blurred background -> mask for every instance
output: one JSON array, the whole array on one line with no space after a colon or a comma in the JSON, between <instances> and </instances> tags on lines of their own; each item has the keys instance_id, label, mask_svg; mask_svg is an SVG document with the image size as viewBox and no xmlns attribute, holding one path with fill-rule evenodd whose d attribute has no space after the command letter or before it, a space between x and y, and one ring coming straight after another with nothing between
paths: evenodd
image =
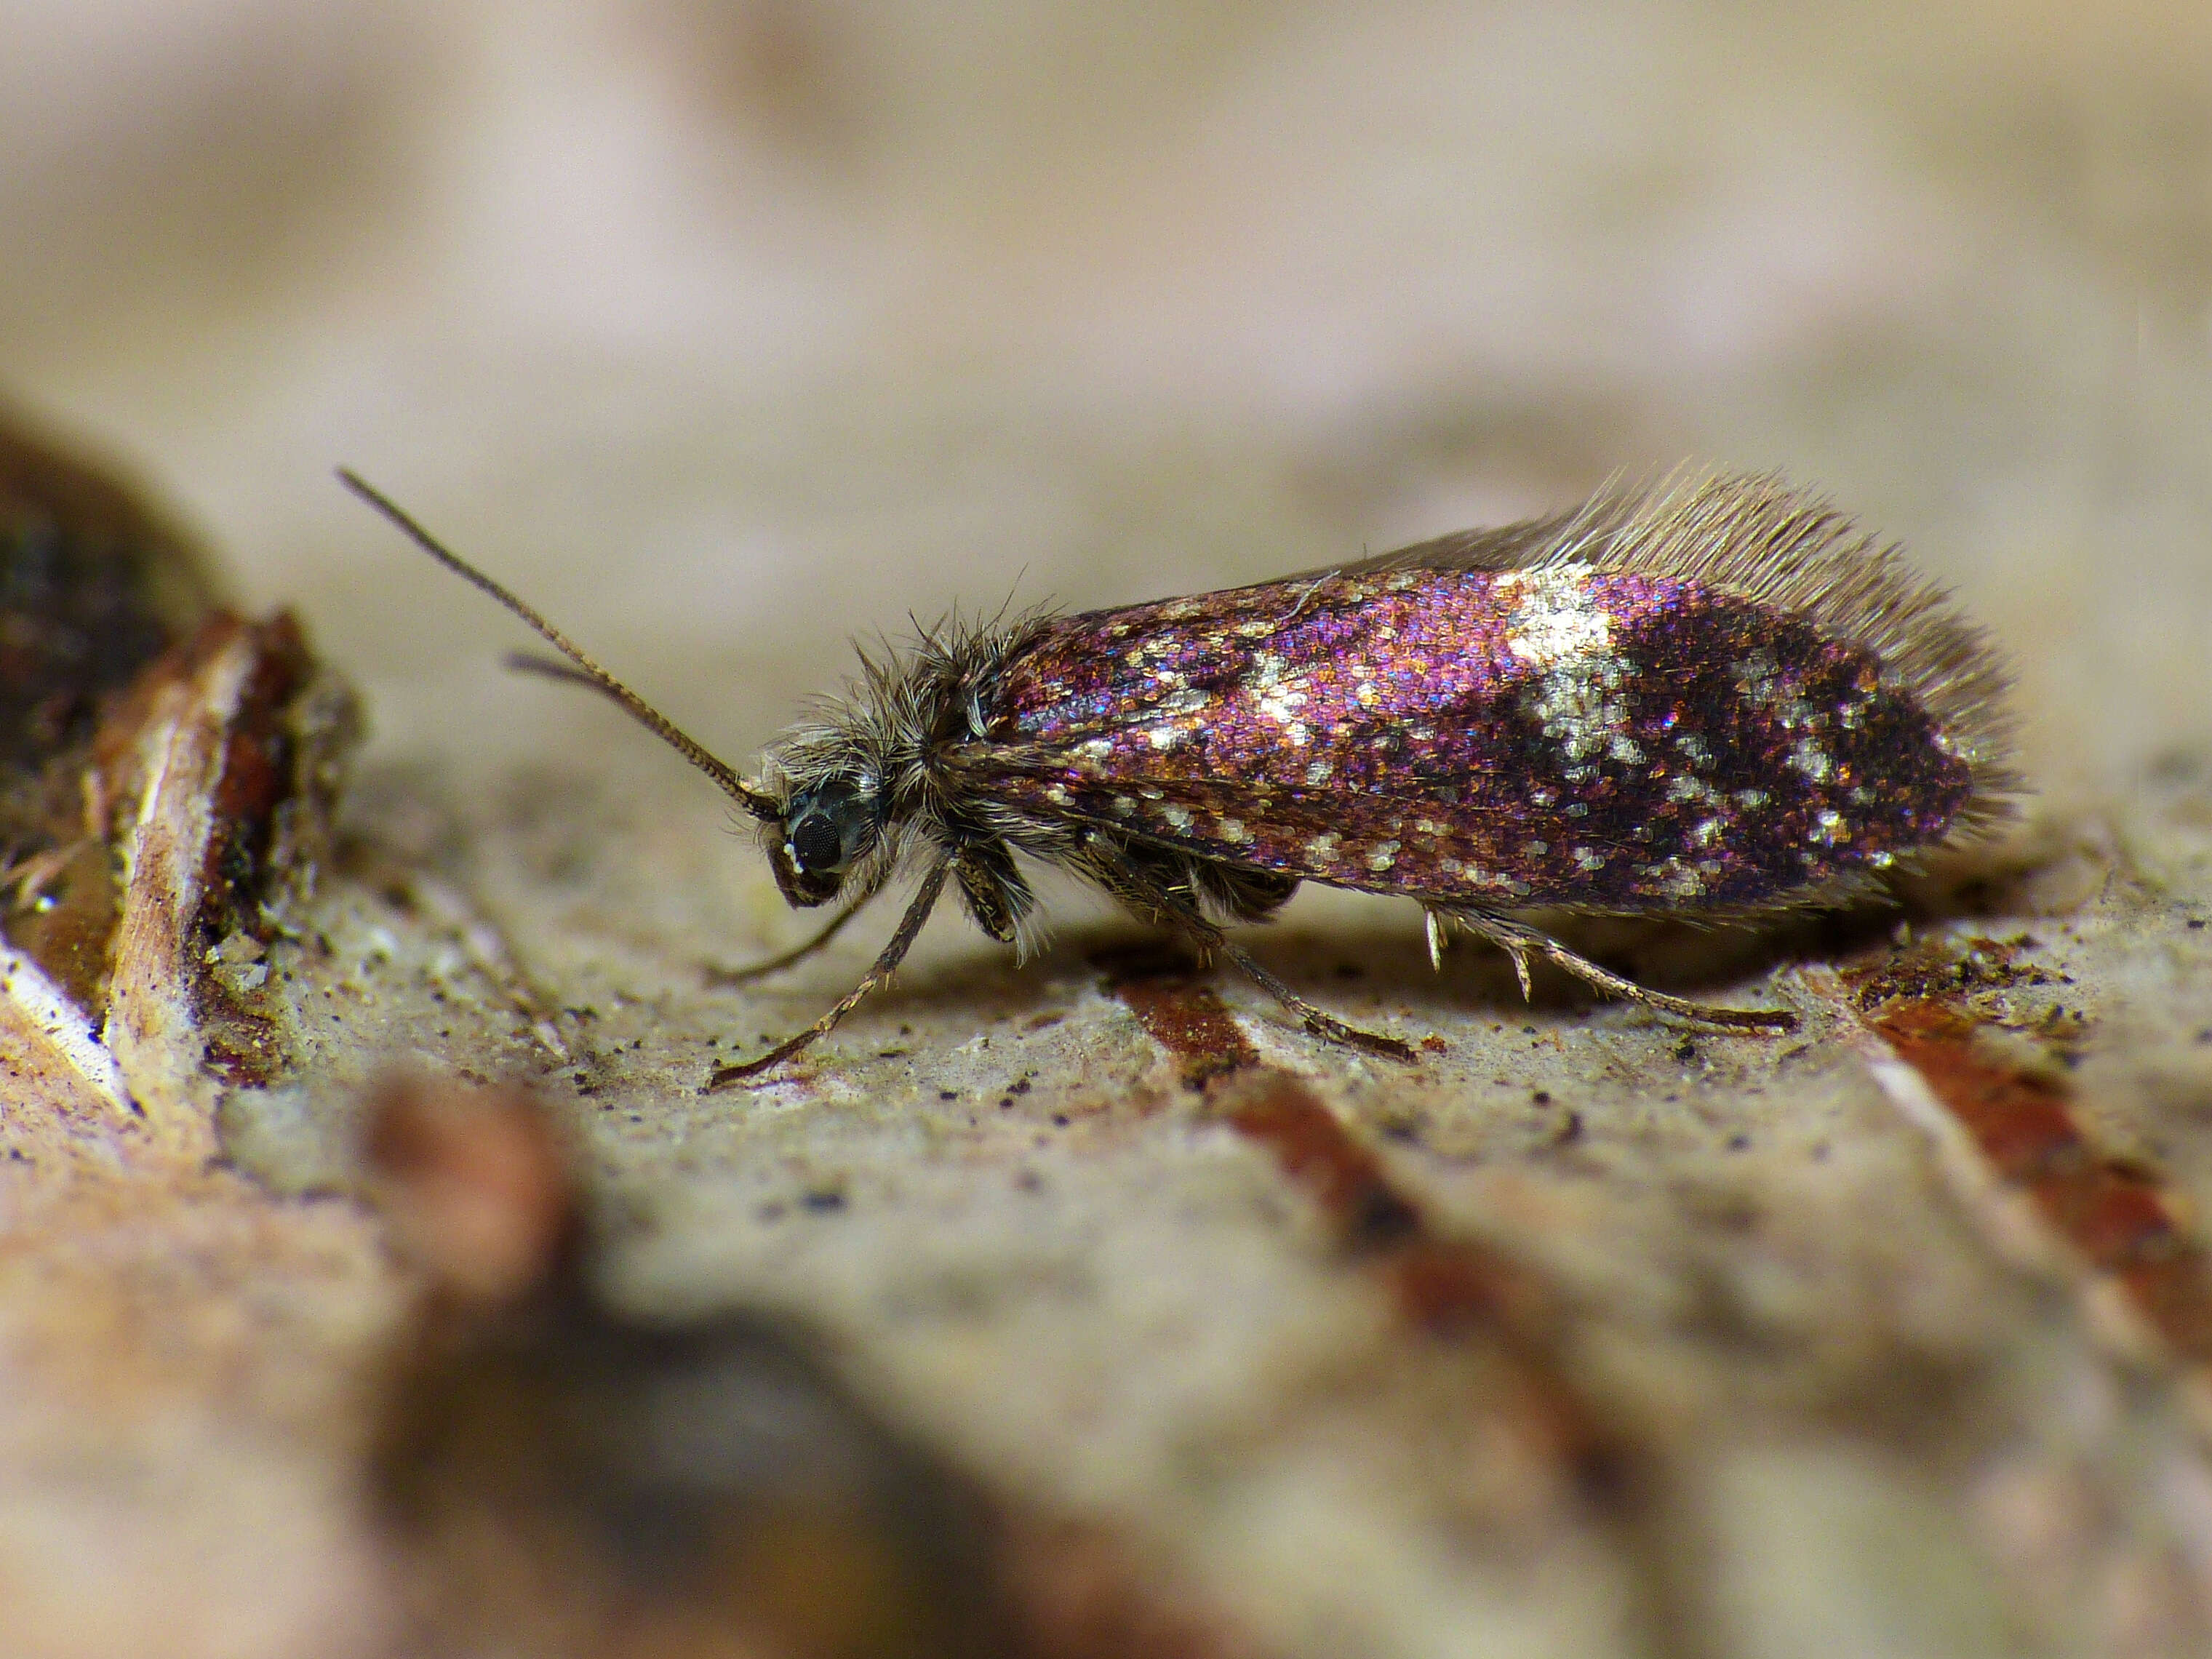
<instances>
[{"instance_id":1,"label":"blurred background","mask_svg":"<svg viewBox=\"0 0 2212 1659\"><path fill-rule=\"evenodd\" d=\"M2212 731L2212 9L2191 0L1894 0L1776 7L1712 0L1130 5L995 0L0 0L0 396L39 426L123 459L213 543L255 606L291 603L362 687L386 751L477 755L632 739L614 714L498 675L514 628L404 549L330 481L349 462L532 598L723 750L747 758L804 691L834 684L847 635L1008 597L1092 605L1246 580L1567 501L1608 477L1696 461L1788 469L1904 541L2000 632L2021 664L2031 766L2056 799L2110 788Z\"/></svg>"},{"instance_id":2,"label":"blurred background","mask_svg":"<svg viewBox=\"0 0 2212 1659\"><path fill-rule=\"evenodd\" d=\"M763 865L713 833L724 803L605 705L499 670L520 628L407 547L331 479L352 465L532 599L708 744L740 763L851 661L845 641L962 605L1110 604L1253 580L1570 502L1607 479L1696 464L1785 469L1899 539L1996 633L2018 667L2025 757L2051 833L1973 950L1995 999L2024 985L2002 1037L2046 1104L2074 1068L2088 1138L2190 1214L2212 1214L2212 1033L2203 1018L2212 728L2212 21L2206 0L1104 3L1076 0L0 0L0 413L121 467L205 538L252 610L289 605L365 696L377 758L355 793L367 872L325 887L301 1005L342 989L293 1090L234 1091L225 1148L268 1181L287 1118L353 1129L343 1079L392 1052L487 1078L526 1069L592 1135L596 1172L656 1197L677 1306L773 1306L831 1332L932 1450L1168 1562L1285 1653L2175 1654L2203 1652L2212 1552L2203 1366L2150 1382L2051 1282L2021 1273L1841 1034L1760 1050L1614 1012L1528 1025L1498 960L1431 986L1410 916L1276 934L1270 961L1328 1000L1450 1034L1409 1079L1293 1042L1232 982L1229 1006L1316 1088L1310 1117L1405 1187L1442 1245L1495 1240L1541 1291L1507 1345L1433 1340L1392 1310L1370 1254L1332 1253L1250 1132L1241 1158L1075 943L1020 975L951 916L959 956L855 1018L812 1081L735 1104L693 1094L712 1044L781 1036L851 983L875 938L755 997L701 971L796 940ZM398 1324L386 1246L363 1216L198 1170L177 1206L52 1182L76 1210L0 1193L0 1607L49 1608L51 1654L248 1654L368 1650L383 1604L352 1517L367 1362ZM1676 1484L1580 1492L1556 1422L1530 1428L1509 1347L1532 1343L1571 1406ZM573 1049L550 1069L525 969L553 988ZM2167 1256L2212 1287L2212 1255L2177 1221ZM446 860L444 803L481 833Z\"/></svg>"}]
</instances>

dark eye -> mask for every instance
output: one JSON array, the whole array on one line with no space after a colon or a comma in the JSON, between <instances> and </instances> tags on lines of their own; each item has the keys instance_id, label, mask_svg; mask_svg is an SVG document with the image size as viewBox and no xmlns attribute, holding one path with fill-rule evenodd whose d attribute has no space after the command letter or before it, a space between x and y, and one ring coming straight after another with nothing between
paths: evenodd
<instances>
[{"instance_id":1,"label":"dark eye","mask_svg":"<svg viewBox=\"0 0 2212 1659\"><path fill-rule=\"evenodd\" d=\"M838 866L843 856L842 835L827 815L816 812L802 818L792 826L789 834L793 855L800 869L811 872L824 871Z\"/></svg>"}]
</instances>

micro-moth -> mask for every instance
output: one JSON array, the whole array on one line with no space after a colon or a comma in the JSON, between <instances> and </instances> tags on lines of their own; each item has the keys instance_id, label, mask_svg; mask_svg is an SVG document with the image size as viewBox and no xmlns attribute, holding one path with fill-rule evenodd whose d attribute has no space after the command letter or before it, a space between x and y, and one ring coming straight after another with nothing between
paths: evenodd
<instances>
[{"instance_id":1,"label":"micro-moth","mask_svg":"<svg viewBox=\"0 0 2212 1659\"><path fill-rule=\"evenodd\" d=\"M708 753L509 591L448 550L370 485L343 471L342 479L425 550L526 621L567 659L520 662L601 690L687 757L759 821L779 888L794 907L842 903L818 935L761 972L811 954L903 869L919 883L893 935L857 987L805 1031L711 1078L714 1087L767 1070L823 1035L894 972L949 884L990 938L1018 944L1035 908L1021 858L1073 871L1148 921L1234 963L1323 1037L1409 1060L1406 1044L1348 1026L1301 997L1224 934L1223 924L1271 916L1303 881L1415 899L1426 912L1431 954L1455 923L1507 951L1527 993L1529 960L1540 956L1599 989L1695 1022L1786 1029L1788 1012L1712 1007L1650 990L1587 960L1522 919L1534 910L1732 919L1850 899L1892 870L2001 821L2014 793L2003 670L1982 631L1887 548L1821 501L1768 477L1718 477L1595 498L1573 512L1244 587L1099 611L927 630L902 654L868 657L848 699L774 742L750 781Z\"/></svg>"}]
</instances>

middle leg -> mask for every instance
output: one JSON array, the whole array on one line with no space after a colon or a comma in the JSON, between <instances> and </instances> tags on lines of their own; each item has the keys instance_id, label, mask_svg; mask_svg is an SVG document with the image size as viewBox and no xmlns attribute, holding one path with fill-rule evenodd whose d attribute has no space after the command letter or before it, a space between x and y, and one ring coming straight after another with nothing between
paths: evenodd
<instances>
[{"instance_id":1,"label":"middle leg","mask_svg":"<svg viewBox=\"0 0 2212 1659\"><path fill-rule=\"evenodd\" d=\"M1408 1062L1416 1059L1413 1050L1403 1042L1346 1024L1308 1001L1242 948L1229 940L1220 927L1204 916L1188 886L1171 886L1130 848L1093 847L1085 862L1087 870L1111 895L1144 921L1176 932L1204 954L1220 954L1293 1013L1315 1035L1364 1051Z\"/></svg>"}]
</instances>

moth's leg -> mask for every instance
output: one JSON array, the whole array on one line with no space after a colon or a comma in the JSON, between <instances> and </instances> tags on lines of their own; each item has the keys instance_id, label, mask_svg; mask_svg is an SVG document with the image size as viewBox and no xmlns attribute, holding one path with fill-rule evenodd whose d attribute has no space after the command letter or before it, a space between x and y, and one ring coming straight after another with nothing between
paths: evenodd
<instances>
[{"instance_id":1,"label":"moth's leg","mask_svg":"<svg viewBox=\"0 0 2212 1659\"><path fill-rule=\"evenodd\" d=\"M1266 920L1296 892L1300 878L1255 867L1123 843L1118 850L1121 861L1188 907L1202 909L1208 907L1237 922Z\"/></svg>"},{"instance_id":2,"label":"moth's leg","mask_svg":"<svg viewBox=\"0 0 2212 1659\"><path fill-rule=\"evenodd\" d=\"M1234 944L1187 898L1155 880L1152 873L1132 860L1108 855L1092 860L1091 868L1111 894L1144 920L1173 927L1203 951L1219 953L1298 1017L1312 1033L1358 1049L1409 1062L1416 1058L1413 1048L1400 1041L1345 1024L1306 1000L1243 950Z\"/></svg>"},{"instance_id":3,"label":"moth's leg","mask_svg":"<svg viewBox=\"0 0 2212 1659\"><path fill-rule=\"evenodd\" d=\"M705 975L708 984L724 988L745 984L789 968L830 945L882 887L881 878L876 879L842 906L830 921L805 942L781 954L740 969L730 969L708 966Z\"/></svg>"},{"instance_id":4,"label":"moth's leg","mask_svg":"<svg viewBox=\"0 0 2212 1659\"><path fill-rule=\"evenodd\" d=\"M1791 1030L1797 1024L1796 1015L1785 1012L1732 1009L1699 1003L1654 991L1589 961L1541 932L1516 922L1476 912L1454 909L1450 915L1505 952L1512 958L1525 1000L1533 993L1528 968L1531 956L1540 956L1599 991L1692 1021L1732 1029Z\"/></svg>"},{"instance_id":5,"label":"moth's leg","mask_svg":"<svg viewBox=\"0 0 2212 1659\"><path fill-rule=\"evenodd\" d=\"M1242 948L1224 940L1218 948L1239 969L1299 1017L1308 1030L1319 1036L1369 1053L1410 1063L1419 1058L1412 1047L1399 1040L1352 1026L1330 1016L1304 1000Z\"/></svg>"},{"instance_id":6,"label":"moth's leg","mask_svg":"<svg viewBox=\"0 0 2212 1659\"><path fill-rule=\"evenodd\" d=\"M1179 933L1203 954L1210 954L1225 943L1218 928L1205 920L1188 896L1174 892L1169 884L1173 872L1144 861L1137 849L1103 836L1093 836L1082 842L1074 857L1079 869L1141 921Z\"/></svg>"},{"instance_id":7,"label":"moth's leg","mask_svg":"<svg viewBox=\"0 0 2212 1659\"><path fill-rule=\"evenodd\" d=\"M830 1030L868 995L888 981L908 953L944 889L949 866L942 860L932 864L891 939L859 984L811 1027L753 1060L717 1069L705 1085L709 1092L763 1072L796 1054Z\"/></svg>"},{"instance_id":8,"label":"moth's leg","mask_svg":"<svg viewBox=\"0 0 2212 1659\"><path fill-rule=\"evenodd\" d=\"M963 849L952 860L953 872L969 914L981 930L998 943L1016 943L1020 922L1034 907L1034 895L1003 843L986 842Z\"/></svg>"},{"instance_id":9,"label":"moth's leg","mask_svg":"<svg viewBox=\"0 0 2212 1659\"><path fill-rule=\"evenodd\" d=\"M1083 866L1115 898L1149 924L1188 933L1183 919L1194 917L1203 923L1202 902L1191 860L1158 849L1098 838L1089 843ZM1192 935L1192 941L1208 952L1218 946ZM1216 940L1219 931L1206 924Z\"/></svg>"},{"instance_id":10,"label":"moth's leg","mask_svg":"<svg viewBox=\"0 0 2212 1659\"><path fill-rule=\"evenodd\" d=\"M1299 886L1299 878L1270 871L1213 860L1193 860L1191 870L1193 880L1200 891L1226 915L1241 921L1257 921L1267 919L1287 902Z\"/></svg>"}]
</instances>

